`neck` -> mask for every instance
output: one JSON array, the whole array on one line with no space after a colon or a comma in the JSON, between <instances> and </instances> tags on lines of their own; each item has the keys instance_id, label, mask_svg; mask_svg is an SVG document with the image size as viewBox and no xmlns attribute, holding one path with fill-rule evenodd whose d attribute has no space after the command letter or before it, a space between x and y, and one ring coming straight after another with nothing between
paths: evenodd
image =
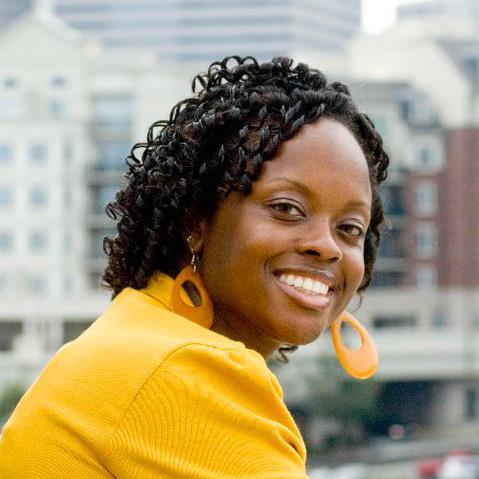
<instances>
[{"instance_id":1,"label":"neck","mask_svg":"<svg viewBox=\"0 0 479 479\"><path fill-rule=\"evenodd\" d=\"M243 318L237 318L235 315L228 312L219 307L215 307L215 311L213 324L210 329L232 340L242 342L248 348L254 350L263 356L266 362L270 357L278 348L281 344L271 338L265 338L265 334L260 331L253 331L249 328Z\"/></svg>"}]
</instances>

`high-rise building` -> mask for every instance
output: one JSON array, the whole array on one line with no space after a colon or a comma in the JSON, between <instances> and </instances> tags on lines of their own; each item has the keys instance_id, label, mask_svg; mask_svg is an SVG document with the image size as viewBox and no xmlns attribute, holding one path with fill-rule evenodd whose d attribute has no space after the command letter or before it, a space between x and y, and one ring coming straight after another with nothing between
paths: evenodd
<instances>
[{"instance_id":1,"label":"high-rise building","mask_svg":"<svg viewBox=\"0 0 479 479\"><path fill-rule=\"evenodd\" d=\"M9 22L18 17L24 13L33 6L34 0L0 0L0 29L6 26Z\"/></svg>"},{"instance_id":2,"label":"high-rise building","mask_svg":"<svg viewBox=\"0 0 479 479\"><path fill-rule=\"evenodd\" d=\"M425 19L433 17L445 17L452 20L456 17L466 18L472 20L475 24L479 33L479 3L475 0L432 0L427 1L421 0L399 6L397 10L398 21L410 19Z\"/></svg>"},{"instance_id":3,"label":"high-rise building","mask_svg":"<svg viewBox=\"0 0 479 479\"><path fill-rule=\"evenodd\" d=\"M343 50L345 45L360 28L360 0L346 0L339 2L331 2L327 0L264 0L260 2L253 0L167 0L159 2L143 0L109 0L98 2L87 0L53 0L53 12L72 26L100 40L106 48L126 50L136 49L153 50L161 63L192 62L199 61L203 63L229 55L252 55L263 61L277 55L290 55L296 50L312 49L317 51L336 52Z\"/></svg>"}]
</instances>

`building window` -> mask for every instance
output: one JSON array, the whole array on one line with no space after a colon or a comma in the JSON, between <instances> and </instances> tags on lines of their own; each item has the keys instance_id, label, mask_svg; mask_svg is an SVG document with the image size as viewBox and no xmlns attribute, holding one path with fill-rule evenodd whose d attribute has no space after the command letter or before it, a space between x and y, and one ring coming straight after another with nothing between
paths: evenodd
<instances>
[{"instance_id":1,"label":"building window","mask_svg":"<svg viewBox=\"0 0 479 479\"><path fill-rule=\"evenodd\" d=\"M446 313L444 309L438 309L432 314L431 324L434 329L439 329L444 328L447 324L447 318Z\"/></svg>"},{"instance_id":2,"label":"building window","mask_svg":"<svg viewBox=\"0 0 479 479\"><path fill-rule=\"evenodd\" d=\"M403 279L403 273L399 271L379 271L374 271L371 287L376 288L383 288L388 287L388 288L401 286Z\"/></svg>"},{"instance_id":3,"label":"building window","mask_svg":"<svg viewBox=\"0 0 479 479\"><path fill-rule=\"evenodd\" d=\"M98 169L106 171L117 171L125 169L126 165L125 160L126 156L130 153L131 146L129 142L104 142L100 144L100 156L98 164Z\"/></svg>"},{"instance_id":4,"label":"building window","mask_svg":"<svg viewBox=\"0 0 479 479\"><path fill-rule=\"evenodd\" d=\"M13 248L13 237L11 233L5 232L0 232L0 253L3 252L7 252L12 250Z\"/></svg>"},{"instance_id":5,"label":"building window","mask_svg":"<svg viewBox=\"0 0 479 479\"><path fill-rule=\"evenodd\" d=\"M411 328L415 328L417 325L417 320L415 316L409 315L389 315L387 316L377 316L373 318L372 322L373 328L378 329L390 329Z\"/></svg>"},{"instance_id":6,"label":"building window","mask_svg":"<svg viewBox=\"0 0 479 479\"><path fill-rule=\"evenodd\" d=\"M67 81L65 77L59 75L52 77L52 78L50 82L51 86L55 88L63 88L67 86Z\"/></svg>"},{"instance_id":7,"label":"building window","mask_svg":"<svg viewBox=\"0 0 479 479\"><path fill-rule=\"evenodd\" d=\"M435 215L437 211L437 186L435 183L428 181L422 181L417 184L416 191L416 213L419 215Z\"/></svg>"},{"instance_id":8,"label":"building window","mask_svg":"<svg viewBox=\"0 0 479 479\"><path fill-rule=\"evenodd\" d=\"M63 99L57 98L53 98L55 99L50 100L49 106L49 110L51 115L57 117L63 117L67 116L68 111L67 110L67 104L65 100Z\"/></svg>"},{"instance_id":9,"label":"building window","mask_svg":"<svg viewBox=\"0 0 479 479\"><path fill-rule=\"evenodd\" d=\"M435 225L431 223L420 223L417 227L416 243L417 251L418 256L422 258L431 258L436 254L437 250L437 231Z\"/></svg>"},{"instance_id":10,"label":"building window","mask_svg":"<svg viewBox=\"0 0 479 479\"><path fill-rule=\"evenodd\" d=\"M48 203L47 202L48 197L47 192L45 188L37 187L35 187L30 191L29 196L29 201L30 205L37 207L44 206Z\"/></svg>"},{"instance_id":11,"label":"building window","mask_svg":"<svg viewBox=\"0 0 479 479\"><path fill-rule=\"evenodd\" d=\"M379 250L379 256L383 258L389 258L400 259L405 258L406 254L404 246L404 231L399 228L394 226L389 229L384 231L382 236L380 245Z\"/></svg>"},{"instance_id":12,"label":"building window","mask_svg":"<svg viewBox=\"0 0 479 479\"><path fill-rule=\"evenodd\" d=\"M119 134L124 135L129 133L132 122L132 100L130 96L105 96L96 98L94 104L94 113L97 125L104 133Z\"/></svg>"},{"instance_id":13,"label":"building window","mask_svg":"<svg viewBox=\"0 0 479 479\"><path fill-rule=\"evenodd\" d=\"M41 274L37 274L33 273L28 276L26 284L28 292L34 294L42 294L46 292L48 283L47 278Z\"/></svg>"},{"instance_id":14,"label":"building window","mask_svg":"<svg viewBox=\"0 0 479 479\"><path fill-rule=\"evenodd\" d=\"M437 166L437 161L435 153L433 149L429 146L423 146L418 149L417 157L418 169L421 171L429 171L434 170Z\"/></svg>"},{"instance_id":15,"label":"building window","mask_svg":"<svg viewBox=\"0 0 479 479\"><path fill-rule=\"evenodd\" d=\"M15 339L23 332L23 325L21 321L5 321L1 320L0 323L0 352L7 352L12 351Z\"/></svg>"},{"instance_id":16,"label":"building window","mask_svg":"<svg viewBox=\"0 0 479 479\"><path fill-rule=\"evenodd\" d=\"M8 89L13 89L17 87L18 86L18 82L16 78L12 77L7 77L3 79L3 88Z\"/></svg>"},{"instance_id":17,"label":"building window","mask_svg":"<svg viewBox=\"0 0 479 479\"><path fill-rule=\"evenodd\" d=\"M65 162L65 164L70 164L71 160L73 156L73 145L72 141L68 140L66 140L63 145L63 158Z\"/></svg>"},{"instance_id":18,"label":"building window","mask_svg":"<svg viewBox=\"0 0 479 479\"><path fill-rule=\"evenodd\" d=\"M42 232L35 232L30 235L29 242L29 246L30 250L36 252L43 251L47 248L48 244L48 239L46 234Z\"/></svg>"},{"instance_id":19,"label":"building window","mask_svg":"<svg viewBox=\"0 0 479 479\"><path fill-rule=\"evenodd\" d=\"M119 186L104 185L96 189L95 199L94 210L96 214L104 214L106 205L113 200L115 196L119 189Z\"/></svg>"},{"instance_id":20,"label":"building window","mask_svg":"<svg viewBox=\"0 0 479 479\"><path fill-rule=\"evenodd\" d=\"M0 187L0 208L2 208L7 207L11 205L13 200L12 197L12 192L10 188L4 187Z\"/></svg>"},{"instance_id":21,"label":"building window","mask_svg":"<svg viewBox=\"0 0 479 479\"><path fill-rule=\"evenodd\" d=\"M46 162L47 156L47 147L45 144L39 143L35 143L30 145L29 152L29 157L32 162L38 164L43 164Z\"/></svg>"},{"instance_id":22,"label":"building window","mask_svg":"<svg viewBox=\"0 0 479 479\"><path fill-rule=\"evenodd\" d=\"M435 287L437 284L437 272L435 267L430 265L421 265L417 267L416 274L417 286L421 288L426 288L424 289Z\"/></svg>"},{"instance_id":23,"label":"building window","mask_svg":"<svg viewBox=\"0 0 479 479\"><path fill-rule=\"evenodd\" d=\"M76 321L65 321L63 324L63 342L65 343L71 341L75 339L89 327L92 323L91 321L81 320Z\"/></svg>"},{"instance_id":24,"label":"building window","mask_svg":"<svg viewBox=\"0 0 479 479\"><path fill-rule=\"evenodd\" d=\"M381 187L380 191L380 195L383 203L384 213L387 216L398 216L405 215L406 211L403 198L403 185L392 185L385 185Z\"/></svg>"},{"instance_id":25,"label":"building window","mask_svg":"<svg viewBox=\"0 0 479 479\"><path fill-rule=\"evenodd\" d=\"M478 418L478 395L476 390L472 388L466 390L465 405L465 415L466 419L471 420Z\"/></svg>"},{"instance_id":26,"label":"building window","mask_svg":"<svg viewBox=\"0 0 479 479\"><path fill-rule=\"evenodd\" d=\"M0 144L0 165L9 163L12 159L13 155L13 150L10 144Z\"/></svg>"}]
</instances>

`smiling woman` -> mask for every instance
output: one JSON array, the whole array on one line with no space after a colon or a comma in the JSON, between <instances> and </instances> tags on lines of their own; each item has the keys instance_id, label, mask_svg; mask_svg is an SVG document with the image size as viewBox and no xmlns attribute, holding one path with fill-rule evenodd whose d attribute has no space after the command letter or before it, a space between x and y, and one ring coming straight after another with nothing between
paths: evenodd
<instances>
[{"instance_id":1,"label":"smiling woman","mask_svg":"<svg viewBox=\"0 0 479 479\"><path fill-rule=\"evenodd\" d=\"M372 122L355 108L346 85L327 82L322 72L281 57L260 65L254 58L230 57L212 64L207 73L194 78L201 91L173 107L169 120L156 122L148 131L147 142L136 145L128 159L127 184L107 207L108 214L117 221L118 236L105 239L104 246L109 262L103 281L113 292L111 306L78 339L62 347L23 398L4 429L0 441L0 476L10 478L177 478L305 478L306 450L299 431L285 406L280 385L265 362L276 351L282 355L316 339L331 326L339 361L352 376L363 378L372 375L376 366L375 351L366 332L345 310L353 295L364 290L370 282L384 216L377 187L386 177L388 158ZM358 351L345 350L340 340L340 325L343 320L357 328L363 343Z\"/></svg>"}]
</instances>

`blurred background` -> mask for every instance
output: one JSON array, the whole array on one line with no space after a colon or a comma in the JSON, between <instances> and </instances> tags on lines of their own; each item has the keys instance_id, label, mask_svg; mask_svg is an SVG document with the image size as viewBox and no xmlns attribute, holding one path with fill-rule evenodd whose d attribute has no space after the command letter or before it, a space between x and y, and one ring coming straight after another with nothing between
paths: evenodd
<instances>
[{"instance_id":1,"label":"blurred background","mask_svg":"<svg viewBox=\"0 0 479 479\"><path fill-rule=\"evenodd\" d=\"M270 366L280 378L287 402L307 442L310 478L479 478L479 468L448 475L447 464L473 465L479 446L479 0L49 0L0 0L0 424L5 421L20 396L61 344L76 338L107 306L110 294L98 285L106 263L101 239L116 232L104 209L122 183L127 168L124 160L134 142L144 141L149 124L167 117L173 104L189 95L192 76L225 55L254 55L261 61L283 54L325 71L329 79L347 82L359 106L372 117L383 136L391 160L390 175L381 190L389 226L382 243L372 287L350 308L374 336L380 353L380 367L375 379L364 382L348 380L336 364L328 335L294 353L287 365L272 360Z\"/></svg>"}]
</instances>

